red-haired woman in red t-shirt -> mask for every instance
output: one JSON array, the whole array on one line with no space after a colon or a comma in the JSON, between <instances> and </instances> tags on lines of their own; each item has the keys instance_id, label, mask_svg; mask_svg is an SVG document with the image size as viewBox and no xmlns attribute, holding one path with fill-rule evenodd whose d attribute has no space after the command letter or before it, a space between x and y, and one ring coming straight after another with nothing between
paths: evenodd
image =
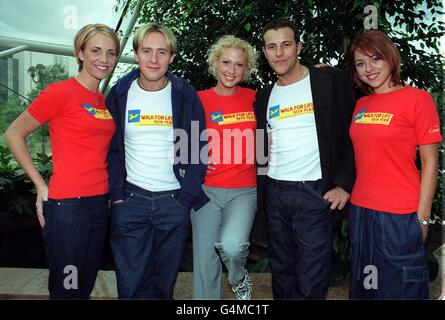
<instances>
[{"instance_id":1,"label":"red-haired woman in red t-shirt","mask_svg":"<svg viewBox=\"0 0 445 320\"><path fill-rule=\"evenodd\" d=\"M351 268L350 299L428 299L428 274L423 246L430 217L432 202L436 187L438 163L438 142L443 141L440 135L438 114L432 97L426 91L403 85L400 80L400 54L391 39L381 31L372 30L361 34L353 41L349 53L349 62L354 81L366 95L358 101L353 116L350 133L354 148L357 175L355 184L350 199L351 203L349 215L351 255ZM417 148L420 156L421 171L420 175L415 163Z\"/></svg>"},{"instance_id":2,"label":"red-haired woman in red t-shirt","mask_svg":"<svg viewBox=\"0 0 445 320\"><path fill-rule=\"evenodd\" d=\"M211 200L196 212L190 212L193 232L193 299L223 299L221 284L222 262L227 267L228 279L237 298L243 300L250 299L252 284L245 266L249 251L249 237L256 210L256 174L254 150L256 122L253 107L255 91L239 86L239 82L249 80L256 67L256 54L252 46L242 39L228 35L221 38L208 50L209 71L217 81L216 86L198 93L204 108L210 147L210 161L202 189Z\"/></svg>"},{"instance_id":3,"label":"red-haired woman in red t-shirt","mask_svg":"<svg viewBox=\"0 0 445 320\"><path fill-rule=\"evenodd\" d=\"M111 139L115 129L113 120L106 107L104 97L98 90L100 81L110 74L115 66L120 48L119 40L112 29L102 24L91 24L82 28L74 38L74 51L79 67L78 75L65 81L49 85L17 119L6 129L5 140L13 155L35 185L37 192L36 206L38 218L41 226L49 273L49 290L51 299L87 299L92 291L100 265L100 260L106 232L108 216L108 176L106 159ZM26 137L48 122L52 150L53 172L48 187L33 162L26 143Z\"/></svg>"}]
</instances>

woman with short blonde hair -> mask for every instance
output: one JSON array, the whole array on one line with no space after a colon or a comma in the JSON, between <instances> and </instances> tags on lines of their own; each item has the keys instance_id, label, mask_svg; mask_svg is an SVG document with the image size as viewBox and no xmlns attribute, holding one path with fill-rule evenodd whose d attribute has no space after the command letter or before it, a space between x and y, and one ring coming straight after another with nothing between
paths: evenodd
<instances>
[{"instance_id":1,"label":"woman with short blonde hair","mask_svg":"<svg viewBox=\"0 0 445 320\"><path fill-rule=\"evenodd\" d=\"M87 299L93 289L99 268L108 222L108 175L106 159L111 139L115 129L113 120L105 105L105 97L98 91L100 81L109 75L115 67L119 50L119 41L113 29L101 24L91 24L82 28L75 36L75 54L79 67L78 75L70 79L49 85L9 127L5 134L5 140L13 155L35 186L37 191L36 206L37 216L41 226L49 274L48 286L51 299ZM48 124L52 151L53 173L48 184L42 177L33 162L26 143L26 137L44 124ZM69 274L76 275L70 282L65 279Z\"/></svg>"},{"instance_id":2,"label":"woman with short blonde hair","mask_svg":"<svg viewBox=\"0 0 445 320\"><path fill-rule=\"evenodd\" d=\"M191 216L193 235L193 299L222 299L222 263L226 266L228 273L228 280L237 299L244 300L250 299L253 285L245 266L249 252L249 237L256 211L256 171L254 155L256 120L253 107L256 91L237 85L241 82L250 80L256 68L256 52L249 43L232 35L228 35L220 38L208 51L209 72L214 76L217 82L215 87L197 92L205 110L207 131L209 132L210 160L204 183L202 187L210 201L197 211L192 211Z\"/></svg>"}]
</instances>

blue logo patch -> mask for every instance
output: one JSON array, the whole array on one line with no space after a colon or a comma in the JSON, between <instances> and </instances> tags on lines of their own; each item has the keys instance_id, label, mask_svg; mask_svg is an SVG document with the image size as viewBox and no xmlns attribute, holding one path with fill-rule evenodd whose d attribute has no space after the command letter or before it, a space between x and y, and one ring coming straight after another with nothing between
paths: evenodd
<instances>
[{"instance_id":1,"label":"blue logo patch","mask_svg":"<svg viewBox=\"0 0 445 320\"><path fill-rule=\"evenodd\" d=\"M357 121L361 119L361 117L362 119L365 113L366 113L366 109L361 109L361 111L360 109L354 117L354 121Z\"/></svg>"},{"instance_id":2,"label":"blue logo patch","mask_svg":"<svg viewBox=\"0 0 445 320\"><path fill-rule=\"evenodd\" d=\"M269 109L269 119L272 119L279 116L280 114L280 105L274 105L276 106L271 106Z\"/></svg>"},{"instance_id":3,"label":"blue logo patch","mask_svg":"<svg viewBox=\"0 0 445 320\"><path fill-rule=\"evenodd\" d=\"M81 105L88 113L89 114L94 115L96 114L96 110L94 108L91 104L81 104Z\"/></svg>"},{"instance_id":4,"label":"blue logo patch","mask_svg":"<svg viewBox=\"0 0 445 320\"><path fill-rule=\"evenodd\" d=\"M128 123L140 122L140 109L138 110L128 110Z\"/></svg>"},{"instance_id":5,"label":"blue logo patch","mask_svg":"<svg viewBox=\"0 0 445 320\"><path fill-rule=\"evenodd\" d=\"M223 121L223 116L222 112L214 112L210 113L210 116L211 122L219 122Z\"/></svg>"}]
</instances>

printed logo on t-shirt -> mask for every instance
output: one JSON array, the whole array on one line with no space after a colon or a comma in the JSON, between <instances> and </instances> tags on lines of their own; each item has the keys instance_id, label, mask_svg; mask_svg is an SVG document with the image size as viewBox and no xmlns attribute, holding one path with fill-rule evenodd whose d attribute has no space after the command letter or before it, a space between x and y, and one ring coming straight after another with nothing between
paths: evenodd
<instances>
[{"instance_id":1,"label":"printed logo on t-shirt","mask_svg":"<svg viewBox=\"0 0 445 320\"><path fill-rule=\"evenodd\" d=\"M428 132L432 134L433 133L441 132L440 131L440 129L438 125L434 125L434 127L430 129L429 130Z\"/></svg>"},{"instance_id":2,"label":"printed logo on t-shirt","mask_svg":"<svg viewBox=\"0 0 445 320\"><path fill-rule=\"evenodd\" d=\"M255 117L254 112L241 112L225 114L219 111L215 112L211 112L210 114L210 118L211 122L215 122L219 125L225 125L244 122L248 122L255 121Z\"/></svg>"},{"instance_id":3,"label":"printed logo on t-shirt","mask_svg":"<svg viewBox=\"0 0 445 320\"><path fill-rule=\"evenodd\" d=\"M280 120L288 118L296 117L314 113L313 103L303 103L305 104L300 104L288 107L280 107L280 105L271 106L268 110L268 120L274 119L275 120Z\"/></svg>"},{"instance_id":4,"label":"printed logo on t-shirt","mask_svg":"<svg viewBox=\"0 0 445 320\"><path fill-rule=\"evenodd\" d=\"M362 109L357 112L357 114L353 117L355 123L368 124L389 125L394 115L390 113L380 112L366 112L366 109Z\"/></svg>"},{"instance_id":5,"label":"printed logo on t-shirt","mask_svg":"<svg viewBox=\"0 0 445 320\"><path fill-rule=\"evenodd\" d=\"M139 109L137 110L128 110L128 123L135 123L140 122L140 111Z\"/></svg>"},{"instance_id":6,"label":"printed logo on t-shirt","mask_svg":"<svg viewBox=\"0 0 445 320\"><path fill-rule=\"evenodd\" d=\"M278 117L280 114L280 105L274 105L276 106L271 106L269 109L269 119L272 119Z\"/></svg>"},{"instance_id":7,"label":"printed logo on t-shirt","mask_svg":"<svg viewBox=\"0 0 445 320\"><path fill-rule=\"evenodd\" d=\"M171 115L151 114L141 114L140 108L137 110L128 110L128 123L134 123L134 126L164 126L173 127L173 122Z\"/></svg>"},{"instance_id":8,"label":"printed logo on t-shirt","mask_svg":"<svg viewBox=\"0 0 445 320\"><path fill-rule=\"evenodd\" d=\"M108 120L113 119L111 115L108 110L104 110L95 108L90 104L81 104L82 107L86 110L88 114L92 115L97 119L104 120Z\"/></svg>"}]
</instances>

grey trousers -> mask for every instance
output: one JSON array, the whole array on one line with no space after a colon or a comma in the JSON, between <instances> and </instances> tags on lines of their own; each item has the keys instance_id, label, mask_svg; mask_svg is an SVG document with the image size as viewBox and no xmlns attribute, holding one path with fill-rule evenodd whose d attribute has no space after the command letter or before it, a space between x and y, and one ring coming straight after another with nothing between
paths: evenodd
<instances>
[{"instance_id":1,"label":"grey trousers","mask_svg":"<svg viewBox=\"0 0 445 320\"><path fill-rule=\"evenodd\" d=\"M208 203L197 211L191 210L191 219L193 235L193 299L223 299L222 280L222 261L228 270L228 279L230 284L234 284L242 280L245 270L245 265L249 251L249 238L256 211L256 187L246 188L217 188L203 185L203 190L210 199Z\"/></svg>"}]
</instances>

